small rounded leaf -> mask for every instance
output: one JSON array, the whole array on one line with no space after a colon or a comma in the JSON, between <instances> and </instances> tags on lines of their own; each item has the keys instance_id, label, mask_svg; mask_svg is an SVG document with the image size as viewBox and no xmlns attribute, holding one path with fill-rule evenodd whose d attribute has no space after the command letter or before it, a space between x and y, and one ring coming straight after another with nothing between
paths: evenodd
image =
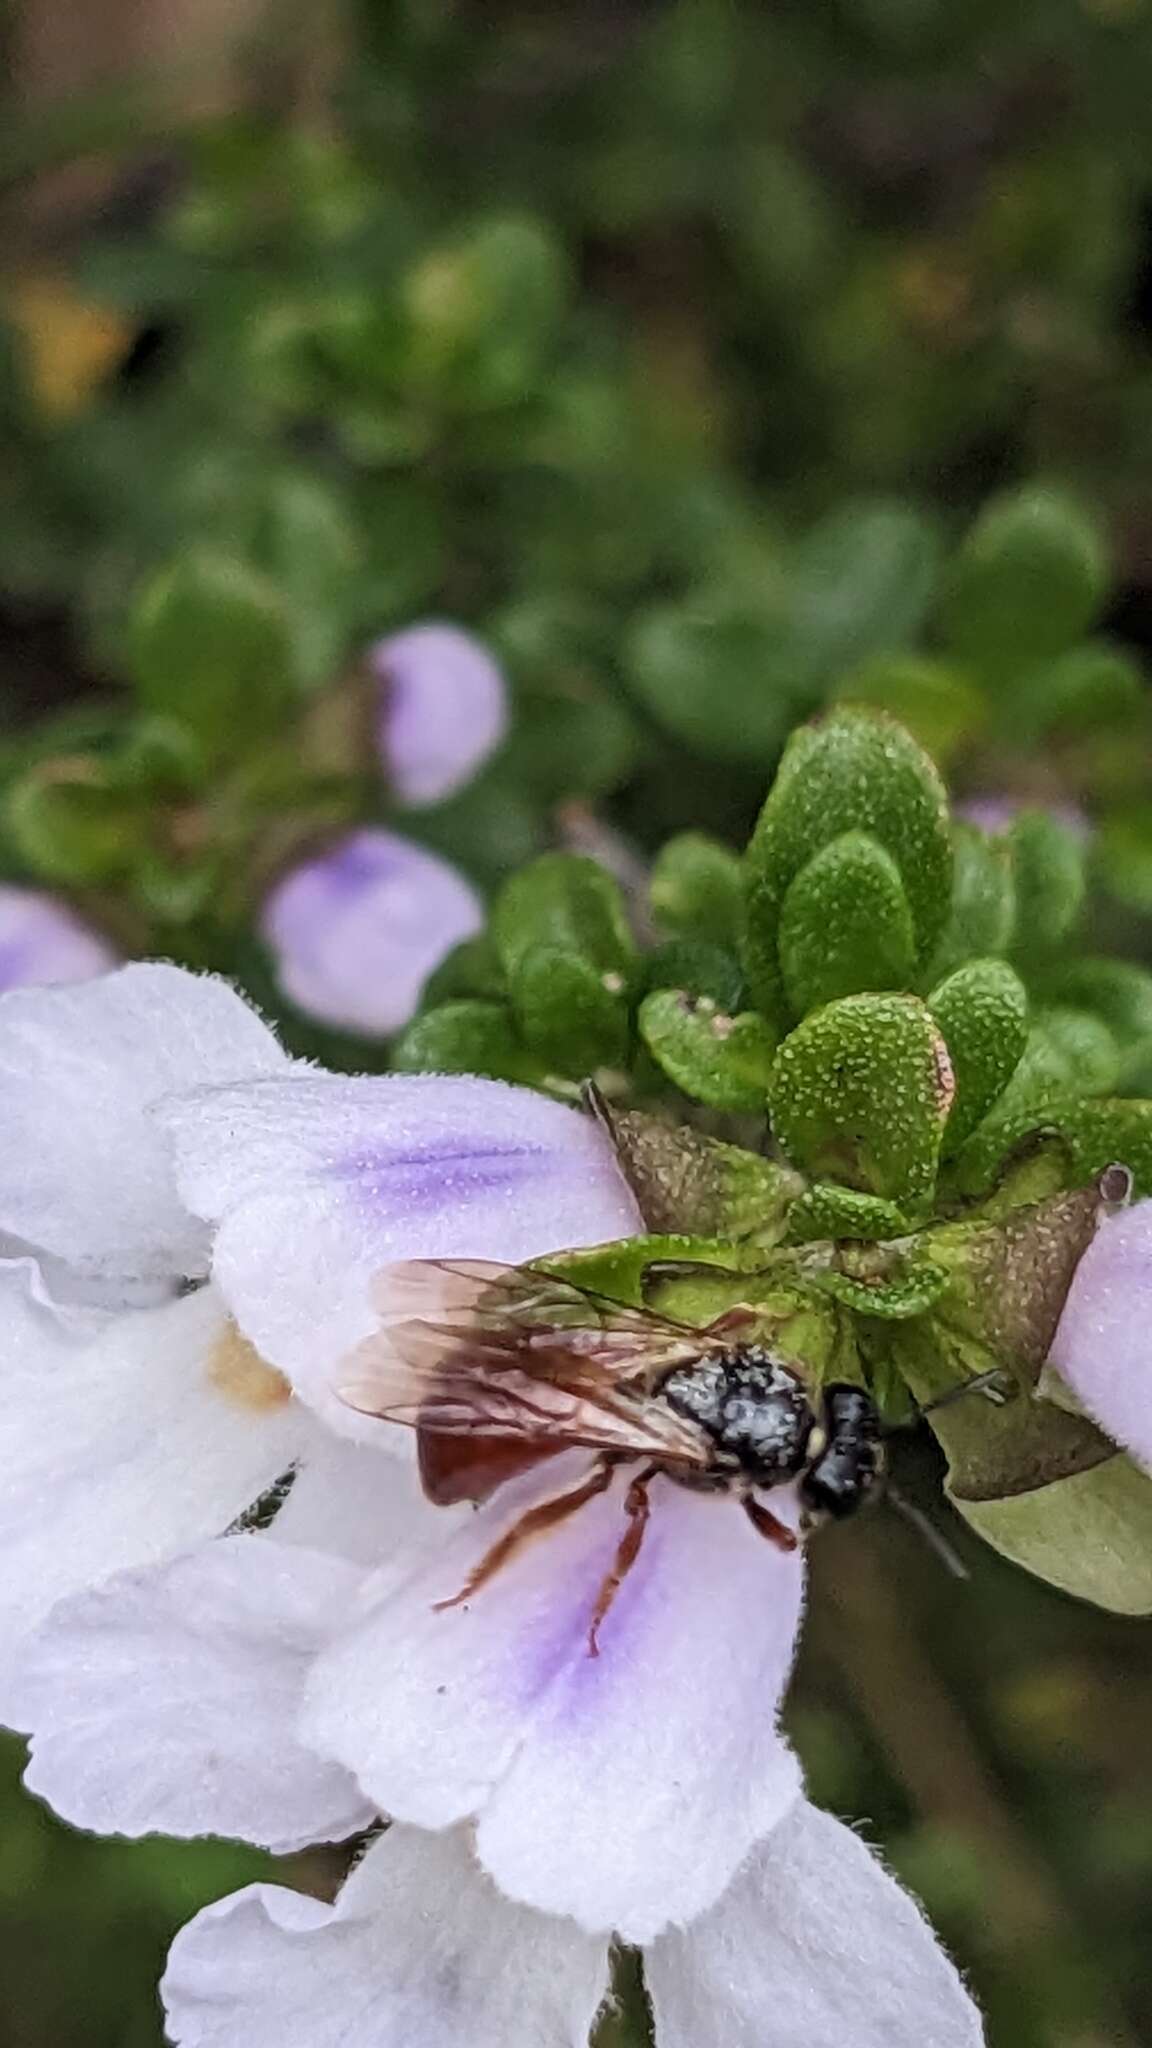
<instances>
[{"instance_id":1,"label":"small rounded leaf","mask_svg":"<svg viewBox=\"0 0 1152 2048\"><path fill-rule=\"evenodd\" d=\"M1007 836L1013 859L1017 905L1016 941L1019 950L1030 955L1052 951L1067 938L1079 916L1085 895L1085 851L1081 836L1044 809L1022 810L1013 821Z\"/></svg>"},{"instance_id":2,"label":"small rounded leaf","mask_svg":"<svg viewBox=\"0 0 1152 2048\"><path fill-rule=\"evenodd\" d=\"M601 972L586 955L551 945L540 945L521 953L509 970L509 994L521 1034L531 1052L547 1071L582 1079L604 1066L624 1066L628 1057L629 1019L622 994L623 977L613 971Z\"/></svg>"},{"instance_id":3,"label":"small rounded leaf","mask_svg":"<svg viewBox=\"0 0 1152 2048\"><path fill-rule=\"evenodd\" d=\"M237 752L278 729L297 698L299 659L289 612L275 586L234 558L205 551L186 556L153 580L138 605L131 626L131 661L140 698L149 710L173 718L190 728L214 756Z\"/></svg>"},{"instance_id":4,"label":"small rounded leaf","mask_svg":"<svg viewBox=\"0 0 1152 2048\"><path fill-rule=\"evenodd\" d=\"M598 972L625 973L632 963L633 949L619 884L595 861L587 857L558 853L544 854L511 876L499 894L492 917L492 932L506 972L512 974L526 953L540 946L555 947L584 958Z\"/></svg>"},{"instance_id":5,"label":"small rounded leaf","mask_svg":"<svg viewBox=\"0 0 1152 2048\"><path fill-rule=\"evenodd\" d=\"M952 854L946 794L934 764L903 728L881 715L845 708L793 733L745 856L746 914L746 962L754 996L770 1015L785 1012L777 946L781 907L790 884L819 848L847 832L861 831L881 845L896 865L908 903L920 962L927 958L946 920L951 898Z\"/></svg>"},{"instance_id":6,"label":"small rounded leaf","mask_svg":"<svg viewBox=\"0 0 1152 2048\"><path fill-rule=\"evenodd\" d=\"M773 1127L791 1162L823 1179L839 1181L902 1206L926 1203L933 1192L943 1131L952 1103L955 1085L944 1039L925 1005L911 995L861 994L832 1003L808 1016L781 1044L772 1072L770 1093Z\"/></svg>"},{"instance_id":7,"label":"small rounded leaf","mask_svg":"<svg viewBox=\"0 0 1152 2048\"><path fill-rule=\"evenodd\" d=\"M651 873L650 898L654 916L669 930L734 947L739 937L742 908L740 861L730 848L702 833L686 832L667 842L656 857Z\"/></svg>"},{"instance_id":8,"label":"small rounded leaf","mask_svg":"<svg viewBox=\"0 0 1152 2048\"><path fill-rule=\"evenodd\" d=\"M946 1150L953 1151L961 1145L1008 1083L1024 1051L1028 1032L1028 999L1022 982L1005 962L993 959L967 963L938 985L928 998L928 1005L943 1032L956 1081L956 1094L946 1132Z\"/></svg>"},{"instance_id":9,"label":"small rounded leaf","mask_svg":"<svg viewBox=\"0 0 1152 2048\"><path fill-rule=\"evenodd\" d=\"M1105 597L1109 575L1104 540L1095 522L1072 500L1056 490L1035 487L1007 494L989 505L965 538L951 572L940 623L950 643L967 656L996 665L1016 664L1059 653L1088 628Z\"/></svg>"},{"instance_id":10,"label":"small rounded leaf","mask_svg":"<svg viewBox=\"0 0 1152 2048\"><path fill-rule=\"evenodd\" d=\"M766 1022L753 1011L733 1016L718 1009L709 999L694 999L679 989L652 992L642 1003L639 1015L640 1032L664 1072L687 1094L713 1108L730 1112L765 1112L775 1040Z\"/></svg>"},{"instance_id":11,"label":"small rounded leaf","mask_svg":"<svg viewBox=\"0 0 1152 2048\"><path fill-rule=\"evenodd\" d=\"M910 908L896 863L878 842L861 831L844 833L817 852L790 884L782 902L778 940L780 964L786 996L792 1013L800 1017L823 1003L860 991L907 988L916 966L916 941Z\"/></svg>"},{"instance_id":12,"label":"small rounded leaf","mask_svg":"<svg viewBox=\"0 0 1152 2048\"><path fill-rule=\"evenodd\" d=\"M430 1009L412 1023L393 1048L392 1065L399 1072L469 1073L527 1083L539 1077L539 1064L523 1045L507 1005L492 1001L465 998Z\"/></svg>"}]
</instances>

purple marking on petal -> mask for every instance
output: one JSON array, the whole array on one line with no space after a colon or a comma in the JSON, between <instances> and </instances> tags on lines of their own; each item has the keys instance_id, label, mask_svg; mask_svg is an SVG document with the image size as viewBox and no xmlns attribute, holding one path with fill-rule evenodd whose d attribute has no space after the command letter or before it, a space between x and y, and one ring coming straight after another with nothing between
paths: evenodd
<instances>
[{"instance_id":1,"label":"purple marking on petal","mask_svg":"<svg viewBox=\"0 0 1152 2048\"><path fill-rule=\"evenodd\" d=\"M432 1139L426 1148L414 1153L381 1152L356 1155L327 1169L327 1178L363 1182L366 1199L373 1204L385 1199L390 1207L403 1206L407 1212L438 1211L449 1193L458 1201L463 1190L473 1197L519 1189L534 1179L545 1180L556 1174L556 1153L542 1146L509 1142L470 1147L451 1135Z\"/></svg>"},{"instance_id":2,"label":"purple marking on petal","mask_svg":"<svg viewBox=\"0 0 1152 2048\"><path fill-rule=\"evenodd\" d=\"M279 981L288 997L307 1013L340 1027L379 1037L400 1030L416 1010L424 981L452 948L482 927L480 900L463 877L439 857L393 833L375 828L355 832L285 876L267 899L261 918L263 935L275 955Z\"/></svg>"},{"instance_id":3,"label":"purple marking on petal","mask_svg":"<svg viewBox=\"0 0 1152 2048\"><path fill-rule=\"evenodd\" d=\"M507 725L507 694L503 674L483 644L451 623L424 622L379 642L372 651L371 662L382 683L378 736L382 759L396 793L411 805L438 803L466 784L503 739Z\"/></svg>"}]
</instances>

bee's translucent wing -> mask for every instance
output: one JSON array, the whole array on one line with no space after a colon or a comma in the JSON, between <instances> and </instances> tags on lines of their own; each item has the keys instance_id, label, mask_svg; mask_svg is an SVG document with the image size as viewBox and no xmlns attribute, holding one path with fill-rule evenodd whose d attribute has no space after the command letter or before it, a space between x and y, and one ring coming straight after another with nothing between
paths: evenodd
<instances>
[{"instance_id":1,"label":"bee's translucent wing","mask_svg":"<svg viewBox=\"0 0 1152 2048\"><path fill-rule=\"evenodd\" d=\"M421 1463L427 1489L436 1499L485 1497L474 1485L450 1495L443 1490L451 1466L456 1486L466 1465L488 1493L515 1471L577 1444L704 1470L711 1461L710 1444L700 1429L651 1396L670 1368L701 1356L708 1346L701 1334L642 1310L626 1308L544 1273L481 1262L427 1261L389 1268L378 1285L381 1325L351 1356L340 1393L350 1407L417 1428L421 1437ZM466 1437L473 1441L468 1458L430 1440Z\"/></svg>"}]
</instances>

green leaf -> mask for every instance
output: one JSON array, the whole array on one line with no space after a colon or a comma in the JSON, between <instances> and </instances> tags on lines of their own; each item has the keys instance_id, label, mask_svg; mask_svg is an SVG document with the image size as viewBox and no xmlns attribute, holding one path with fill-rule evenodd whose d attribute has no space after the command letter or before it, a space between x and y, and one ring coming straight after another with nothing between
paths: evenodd
<instances>
[{"instance_id":1,"label":"green leaf","mask_svg":"<svg viewBox=\"0 0 1152 2048\"><path fill-rule=\"evenodd\" d=\"M879 1197L832 1183L815 1182L797 1197L788 1213L788 1239L796 1243L825 1239L879 1240L901 1236L910 1229L909 1219L896 1205Z\"/></svg>"},{"instance_id":2,"label":"green leaf","mask_svg":"<svg viewBox=\"0 0 1152 2048\"><path fill-rule=\"evenodd\" d=\"M1094 865L1102 884L1123 905L1142 914L1152 912L1152 804L1139 804L1112 811L1100 824L1093 847Z\"/></svg>"},{"instance_id":3,"label":"green leaf","mask_svg":"<svg viewBox=\"0 0 1152 2048\"><path fill-rule=\"evenodd\" d=\"M1013 860L1017 905L1017 949L1032 957L1056 949L1065 941L1079 917L1085 895L1085 859L1083 845L1078 835L1044 809L1020 811L1007 834Z\"/></svg>"},{"instance_id":4,"label":"green leaf","mask_svg":"<svg viewBox=\"0 0 1152 2048\"><path fill-rule=\"evenodd\" d=\"M935 525L912 504L880 499L845 504L810 531L797 551L794 637L798 670L806 678L825 679L871 656L901 646L914 636L931 603L940 561L940 543Z\"/></svg>"},{"instance_id":5,"label":"green leaf","mask_svg":"<svg viewBox=\"0 0 1152 2048\"><path fill-rule=\"evenodd\" d=\"M1018 665L1059 653L1088 629L1108 591L1108 562L1101 530L1075 502L1056 490L1033 486L996 499L984 510L966 537L950 572L940 626L951 644L965 656L997 666Z\"/></svg>"},{"instance_id":6,"label":"green leaf","mask_svg":"<svg viewBox=\"0 0 1152 2048\"><path fill-rule=\"evenodd\" d=\"M501 963L490 930L459 943L444 959L425 982L422 994L422 1006L426 1010L457 999L478 997L486 999L498 999L505 993Z\"/></svg>"},{"instance_id":7,"label":"green leaf","mask_svg":"<svg viewBox=\"0 0 1152 2048\"><path fill-rule=\"evenodd\" d=\"M1118 1455L1038 1490L991 1502L954 1498L954 1504L979 1535L1001 1554L1063 1591L1120 1615L1141 1616L1152 1613L1152 1481L1126 1458Z\"/></svg>"},{"instance_id":8,"label":"green leaf","mask_svg":"<svg viewBox=\"0 0 1152 2048\"><path fill-rule=\"evenodd\" d=\"M506 972L513 976L525 954L543 945L583 957L598 973L626 974L632 965L633 948L619 884L595 861L586 857L559 853L544 854L512 875L501 890L493 911L492 933Z\"/></svg>"},{"instance_id":9,"label":"green leaf","mask_svg":"<svg viewBox=\"0 0 1152 2048\"><path fill-rule=\"evenodd\" d=\"M253 562L284 595L293 621L292 644L299 684L306 689L330 680L347 646L358 564L356 536L337 493L304 473L274 471L266 478L256 510L251 545Z\"/></svg>"},{"instance_id":10,"label":"green leaf","mask_svg":"<svg viewBox=\"0 0 1152 2048\"><path fill-rule=\"evenodd\" d=\"M742 967L735 955L700 938L674 939L641 955L632 980L631 993L635 1002L656 990L678 990L694 998L707 997L721 1010L734 1011L740 1007L744 985Z\"/></svg>"},{"instance_id":11,"label":"green leaf","mask_svg":"<svg viewBox=\"0 0 1152 2048\"><path fill-rule=\"evenodd\" d=\"M479 999L451 1001L430 1009L411 1023L392 1049L392 1066L399 1072L474 1073L523 1083L540 1079L540 1066L522 1043L507 1005Z\"/></svg>"},{"instance_id":12,"label":"green leaf","mask_svg":"<svg viewBox=\"0 0 1152 2048\"><path fill-rule=\"evenodd\" d=\"M1140 669L1132 657L1102 641L1080 645L1012 680L1010 696L1003 707L1018 740L1040 739L1052 735L1063 739L1088 738L1101 732L1133 729L1142 712L1144 692Z\"/></svg>"},{"instance_id":13,"label":"green leaf","mask_svg":"<svg viewBox=\"0 0 1152 2048\"><path fill-rule=\"evenodd\" d=\"M185 556L154 579L141 598L131 623L131 659L139 696L149 710L186 724L214 758L246 751L255 742L278 732L297 699L298 654L287 609L277 590L254 571L230 558L203 551Z\"/></svg>"},{"instance_id":14,"label":"green leaf","mask_svg":"<svg viewBox=\"0 0 1152 2048\"><path fill-rule=\"evenodd\" d=\"M778 939L779 957L785 992L792 1013L801 1016L821 1004L860 991L908 987L916 966L916 941L910 908L896 863L878 842L861 831L850 831L827 844L803 867L787 889L781 906Z\"/></svg>"},{"instance_id":15,"label":"green leaf","mask_svg":"<svg viewBox=\"0 0 1152 2048\"><path fill-rule=\"evenodd\" d=\"M946 794L933 763L901 727L878 714L842 709L792 735L745 856L747 924L746 962L755 998L770 1015L783 1015L784 999L776 944L782 904L789 885L818 849L847 832L859 830L881 845L896 865L908 901L919 960L925 960L938 938L951 903L952 859Z\"/></svg>"},{"instance_id":16,"label":"green leaf","mask_svg":"<svg viewBox=\"0 0 1152 2048\"><path fill-rule=\"evenodd\" d=\"M521 401L540 374L568 292L565 254L547 224L531 214L489 215L451 243L423 255L405 283L402 300L410 325L406 374L418 391L470 413Z\"/></svg>"},{"instance_id":17,"label":"green leaf","mask_svg":"<svg viewBox=\"0 0 1152 2048\"><path fill-rule=\"evenodd\" d=\"M989 834L961 821L953 825L953 872L951 901L947 921L927 971L930 983L936 982L969 959L1008 952L1016 926L1016 881L1011 849L1004 837Z\"/></svg>"},{"instance_id":18,"label":"green leaf","mask_svg":"<svg viewBox=\"0 0 1152 2048\"><path fill-rule=\"evenodd\" d=\"M1152 1196L1152 1102L1119 1098L1095 1102L1071 1102L1060 1105L1055 1120L1071 1142L1077 1171L1085 1178L1095 1178L1114 1162L1125 1165L1134 1175L1134 1194L1142 1200Z\"/></svg>"},{"instance_id":19,"label":"green leaf","mask_svg":"<svg viewBox=\"0 0 1152 2048\"><path fill-rule=\"evenodd\" d=\"M1144 1060L1152 1046L1152 974L1131 962L1104 958L1089 957L1060 966L1045 984L1045 989L1054 999L1082 1009L1090 1009L1104 1020L1121 1049L1124 1075Z\"/></svg>"},{"instance_id":20,"label":"green leaf","mask_svg":"<svg viewBox=\"0 0 1152 2048\"><path fill-rule=\"evenodd\" d=\"M792 1163L820 1178L836 1180L904 1206L927 1202L934 1188L942 1135L952 1100L953 1085L944 1041L926 1006L910 995L861 994L835 1002L808 1016L781 1044L772 1072L770 1094L774 1131Z\"/></svg>"},{"instance_id":21,"label":"green leaf","mask_svg":"<svg viewBox=\"0 0 1152 2048\"><path fill-rule=\"evenodd\" d=\"M656 607L639 617L625 644L624 663L628 684L651 715L677 739L708 758L766 765L775 757L802 703L794 658L789 648L786 625L734 605L726 594L702 592L687 600Z\"/></svg>"},{"instance_id":22,"label":"green leaf","mask_svg":"<svg viewBox=\"0 0 1152 2048\"><path fill-rule=\"evenodd\" d=\"M742 916L741 870L739 859L730 848L700 832L685 832L668 841L657 855L651 871L650 898L654 916L670 930L735 948L739 941Z\"/></svg>"},{"instance_id":23,"label":"green leaf","mask_svg":"<svg viewBox=\"0 0 1152 2048\"><path fill-rule=\"evenodd\" d=\"M680 989L655 991L642 1002L638 1018L641 1034L662 1069L688 1095L714 1108L731 1112L766 1112L768 1081L776 1042L765 1020L752 1011L733 1016L720 1010L709 998L693 998Z\"/></svg>"},{"instance_id":24,"label":"green leaf","mask_svg":"<svg viewBox=\"0 0 1152 2048\"><path fill-rule=\"evenodd\" d=\"M972 961L941 982L926 1000L944 1035L956 1083L956 1093L945 1136L945 1150L956 1151L1007 1085L1025 1049L1028 1031L1028 998L1019 977L1001 960Z\"/></svg>"},{"instance_id":25,"label":"green leaf","mask_svg":"<svg viewBox=\"0 0 1152 2048\"><path fill-rule=\"evenodd\" d=\"M98 760L79 757L72 761L47 760L31 768L8 788L4 804L6 829L21 858L36 875L46 880L67 884L88 884L123 879L145 846L149 823L149 807L146 797L113 781Z\"/></svg>"},{"instance_id":26,"label":"green leaf","mask_svg":"<svg viewBox=\"0 0 1152 2048\"><path fill-rule=\"evenodd\" d=\"M1066 1006L1052 1006L1037 1011L1034 1024L1064 1063L1078 1092L1088 1095L1104 1095L1119 1085L1120 1053L1115 1037L1103 1020L1089 1011Z\"/></svg>"},{"instance_id":27,"label":"green leaf","mask_svg":"<svg viewBox=\"0 0 1152 2048\"><path fill-rule=\"evenodd\" d=\"M629 1041L628 1015L615 972L600 972L585 954L569 951L557 945L537 945L520 953L508 967L509 995L524 1042L546 1071L580 1079L603 1067L621 1067L627 1064Z\"/></svg>"},{"instance_id":28,"label":"green leaf","mask_svg":"<svg viewBox=\"0 0 1152 2048\"><path fill-rule=\"evenodd\" d=\"M896 654L875 657L844 677L835 692L838 702L854 703L887 713L899 721L939 764L943 765L979 733L987 718L986 700L962 669L922 655Z\"/></svg>"}]
</instances>

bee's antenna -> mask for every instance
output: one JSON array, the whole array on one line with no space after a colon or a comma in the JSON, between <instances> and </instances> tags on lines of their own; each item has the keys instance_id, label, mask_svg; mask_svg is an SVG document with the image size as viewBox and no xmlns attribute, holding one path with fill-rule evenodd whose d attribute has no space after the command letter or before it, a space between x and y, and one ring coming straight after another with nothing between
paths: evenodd
<instances>
[{"instance_id":1,"label":"bee's antenna","mask_svg":"<svg viewBox=\"0 0 1152 2048\"><path fill-rule=\"evenodd\" d=\"M952 1577L967 1583L971 1578L970 1571L950 1542L925 1512L889 1483L885 1490L885 1497L901 1515L918 1533Z\"/></svg>"}]
</instances>

